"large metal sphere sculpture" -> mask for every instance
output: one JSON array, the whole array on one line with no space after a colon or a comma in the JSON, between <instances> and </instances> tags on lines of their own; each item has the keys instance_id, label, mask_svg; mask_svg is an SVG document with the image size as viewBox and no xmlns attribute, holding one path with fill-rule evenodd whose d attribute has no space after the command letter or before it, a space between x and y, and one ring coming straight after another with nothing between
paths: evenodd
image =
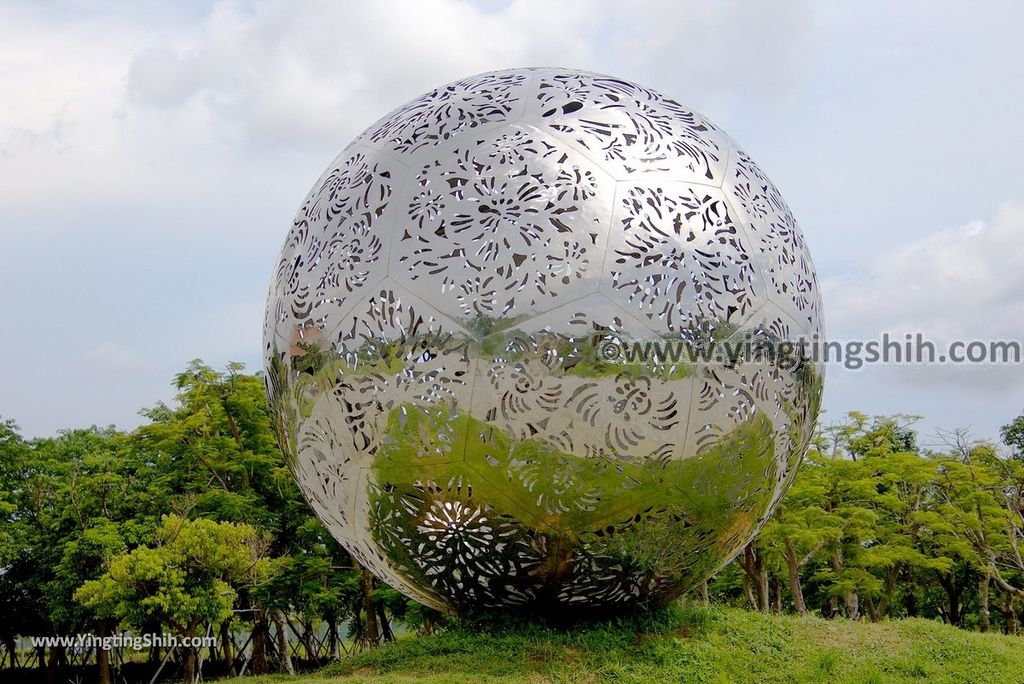
<instances>
[{"instance_id":1,"label":"large metal sphere sculpture","mask_svg":"<svg viewBox=\"0 0 1024 684\"><path fill-rule=\"evenodd\" d=\"M710 349L746 339L759 349L821 332L821 307L816 277L800 231L779 193L755 163L706 118L649 89L609 76L557 69L519 69L481 74L436 89L389 114L355 139L318 180L295 218L273 277L264 334L267 385L282 446L298 483L323 523L360 563L405 594L433 607L522 606L529 610L655 605L669 600L714 573L753 537L783 494L805 449L819 406L823 369L811 362L787 363L778 353L723 362L699 358Z\"/></svg>"}]
</instances>

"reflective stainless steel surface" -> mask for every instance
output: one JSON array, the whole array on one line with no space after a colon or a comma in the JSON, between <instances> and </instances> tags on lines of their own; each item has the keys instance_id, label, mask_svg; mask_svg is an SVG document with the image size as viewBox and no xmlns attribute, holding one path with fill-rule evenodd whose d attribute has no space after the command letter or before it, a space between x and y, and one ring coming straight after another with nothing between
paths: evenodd
<instances>
[{"instance_id":1,"label":"reflective stainless steel surface","mask_svg":"<svg viewBox=\"0 0 1024 684\"><path fill-rule=\"evenodd\" d=\"M776 188L734 142L702 116L651 90L608 76L556 69L521 69L482 74L437 89L387 115L349 145L316 183L294 220L272 280L264 336L267 384L283 449L306 498L334 535L375 574L413 598L439 608L524 605L540 610L663 603L710 575L752 538L782 495L808 443L819 405L823 368L761 359L730 364L636 353L644 344L697 346L748 339L768 343L821 333L821 305L815 272L799 229Z\"/></svg>"}]
</instances>

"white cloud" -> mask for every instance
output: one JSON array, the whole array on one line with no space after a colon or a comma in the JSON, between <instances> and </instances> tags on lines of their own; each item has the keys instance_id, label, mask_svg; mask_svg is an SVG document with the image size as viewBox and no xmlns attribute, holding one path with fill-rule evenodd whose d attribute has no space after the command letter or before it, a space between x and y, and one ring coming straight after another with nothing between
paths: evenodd
<instances>
[{"instance_id":1,"label":"white cloud","mask_svg":"<svg viewBox=\"0 0 1024 684\"><path fill-rule=\"evenodd\" d=\"M1024 289L1024 203L1006 203L988 221L978 220L963 226L938 231L927 237L880 251L876 259L860 273L831 279L825 282L829 322L833 329L866 332L887 330L920 331L948 339L1020 334L1020 322L1024 317L1024 302L1019 295Z\"/></svg>"},{"instance_id":2,"label":"white cloud","mask_svg":"<svg viewBox=\"0 0 1024 684\"><path fill-rule=\"evenodd\" d=\"M748 101L752 98L776 99L786 95L811 67L815 51L820 47L815 38L815 3L801 1L763 3L735 0L720 2L681 0L674 2L642 0L618 6L628 7L628 17L614 28L609 42L615 53L615 62L637 79L665 89L691 106L697 106L689 97L718 101L738 96Z\"/></svg>"},{"instance_id":3,"label":"white cloud","mask_svg":"<svg viewBox=\"0 0 1024 684\"><path fill-rule=\"evenodd\" d=\"M877 339L885 331L901 339L904 333L920 333L937 344L939 353L951 341L1015 340L1024 343L1020 322L1024 319L1024 302L1020 295L1024 290L1024 203L1006 203L989 219L938 231L926 237L879 252L878 256L859 273L825 280L825 305L829 335L835 339ZM997 386L1019 383L1024 373L1022 366L946 366L939 369L927 366L888 368L892 375L916 383Z\"/></svg>"},{"instance_id":4,"label":"white cloud","mask_svg":"<svg viewBox=\"0 0 1024 684\"><path fill-rule=\"evenodd\" d=\"M391 109L437 85L475 72L524 65L554 65L604 70L654 85L698 108L725 91L768 92L800 71L810 13L802 0L781 4L771 12L750 9L748 3L653 0L626 5L609 0L552 2L532 0L476 4L456 0L304 3L301 8L283 0L255 3L217 2L198 25L157 20L141 10L84 15L61 5L0 7L0 71L5 94L0 103L0 209L25 219L44 206L66 225L76 225L73 205L140 208L205 201L212 191L229 195L242 174L250 184L280 185L290 193L296 157L325 164L350 138ZM23 219L5 225L4 230L26 225Z\"/></svg>"},{"instance_id":5,"label":"white cloud","mask_svg":"<svg viewBox=\"0 0 1024 684\"><path fill-rule=\"evenodd\" d=\"M135 351L111 341L105 341L88 352L85 356L86 362L95 369L105 372L120 372L137 369L141 364L141 359Z\"/></svg>"},{"instance_id":6,"label":"white cloud","mask_svg":"<svg viewBox=\"0 0 1024 684\"><path fill-rule=\"evenodd\" d=\"M0 385L0 401L36 435L87 420L131 422L136 408L166 394L178 358L254 359L258 345L259 300L289 219L318 173L352 136L388 110L437 85L474 72L521 65L567 66L609 72L659 89L724 124L770 173L802 220L823 275L845 269L863 254L880 254L853 274L828 280L826 310L833 335L868 336L883 330L921 330L935 336L1003 336L1020 333L1022 205L1010 205L990 220L924 237L939 221L961 222L1014 193L1024 157L1012 112L1019 110L1019 92L1004 87L1020 69L1017 25L1007 13L944 2L941 8L879 2L865 8L797 0L770 3L694 0L535 0L330 2L218 1L206 8L192 3L121 3L98 8L58 1L0 4L0 254L0 300L7 315L9 356L23 358ZM972 375L962 387L986 393L975 369L923 370L911 386L833 372L836 408L875 410L881 391L892 392L891 408L939 416L963 413L921 382L957 382L956 370ZM73 348L58 334L26 351L14 331L51 326L56 319L77 331ZM976 415L997 415L1009 396L1016 406L1022 390L1005 390L969 404ZM117 342L88 349L113 329L122 331ZM64 383L60 406L45 388ZM138 362L130 374L101 371ZM914 407L913 392L937 403ZM132 360L133 349L145 350L145 361Z\"/></svg>"},{"instance_id":7,"label":"white cloud","mask_svg":"<svg viewBox=\"0 0 1024 684\"><path fill-rule=\"evenodd\" d=\"M173 110L197 101L217 124L260 144L307 139L335 144L354 135L385 112L435 85L475 72L511 66L573 66L615 70L680 88L677 97L709 96L736 89L772 94L803 69L801 56L808 50L811 7L800 0L761 9L739 2L711 3L692 1L650 0L624 5L612 2L516 0L494 8L451 0L423 3L386 0L370 3L317 2L297 11L291 2L268 2L249 10L234 4L219 4L206 20L200 39L186 46L160 45L136 55L131 67L128 90L135 102Z\"/></svg>"}]
</instances>

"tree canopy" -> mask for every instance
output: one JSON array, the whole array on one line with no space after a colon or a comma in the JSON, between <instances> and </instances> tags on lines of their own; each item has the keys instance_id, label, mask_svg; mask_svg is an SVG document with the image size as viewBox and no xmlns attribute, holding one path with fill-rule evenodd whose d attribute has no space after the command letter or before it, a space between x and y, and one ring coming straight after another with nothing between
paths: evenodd
<instances>
[{"instance_id":1,"label":"tree canopy","mask_svg":"<svg viewBox=\"0 0 1024 684\"><path fill-rule=\"evenodd\" d=\"M24 439L13 421L0 419L0 643L10 653L18 636L111 632L117 629L219 635L222 672L236 672L240 663L230 635L239 630L250 635L248 672L291 671L293 651L313 665L339 655L346 638L365 648L392 637L391 624L399 620L416 629L431 629L441 617L374 580L331 536L305 503L276 443L261 376L232 363L221 371L195 360L173 380L178 394L173 405L159 404L143 411L148 423L130 432L98 427L63 431L50 438ZM876 621L895 616L925 616L965 628L1018 633L1024 588L1024 414L1010 420L1001 432L1002 445L971 441L964 432L945 432L940 447L922 448L911 416L869 416L852 412L841 423L822 426L793 484L773 516L740 556L694 595L765 611L789 611ZM194 671L196 650L187 648L174 655L187 678ZM52 671L68 662L61 647L52 647L44 664ZM100 682L111 682L111 662L99 657ZM326 633L326 650L316 639Z\"/></svg>"}]
</instances>

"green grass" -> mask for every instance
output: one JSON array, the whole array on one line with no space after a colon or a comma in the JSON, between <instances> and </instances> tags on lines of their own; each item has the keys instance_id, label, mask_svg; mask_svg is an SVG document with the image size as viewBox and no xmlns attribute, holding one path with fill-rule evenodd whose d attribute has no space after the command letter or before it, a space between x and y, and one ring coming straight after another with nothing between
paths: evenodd
<instances>
[{"instance_id":1,"label":"green grass","mask_svg":"<svg viewBox=\"0 0 1024 684\"><path fill-rule=\"evenodd\" d=\"M879 684L893 682L1024 683L1024 638L968 632L923 619L907 619L875 624L805 617L765 615L732 608L676 607L657 615L591 623L563 629L533 624L465 623L433 636L410 638L347 659L313 675L233 680L234 684L281 682L312 684L363 682L604 682L810 682Z\"/></svg>"}]
</instances>

